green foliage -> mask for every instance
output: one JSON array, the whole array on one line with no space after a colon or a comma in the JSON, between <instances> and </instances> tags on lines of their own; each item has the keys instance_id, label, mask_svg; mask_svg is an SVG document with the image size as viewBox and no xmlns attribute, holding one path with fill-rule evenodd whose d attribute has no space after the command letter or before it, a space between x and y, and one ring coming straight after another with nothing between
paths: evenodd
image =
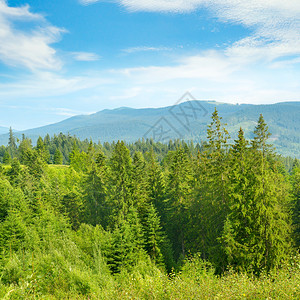
<instances>
[{"instance_id":1,"label":"green foliage","mask_svg":"<svg viewBox=\"0 0 300 300\"><path fill-rule=\"evenodd\" d=\"M296 162L292 170L291 180L292 186L292 198L293 214L294 234L295 244L296 242L297 247L300 247L300 167Z\"/></svg>"},{"instance_id":2,"label":"green foliage","mask_svg":"<svg viewBox=\"0 0 300 300\"><path fill-rule=\"evenodd\" d=\"M53 163L59 165L61 165L63 162L63 156L60 150L58 149L56 149L54 156Z\"/></svg>"},{"instance_id":3,"label":"green foliage","mask_svg":"<svg viewBox=\"0 0 300 300\"><path fill-rule=\"evenodd\" d=\"M264 269L269 270L279 265L283 259L287 257L290 247L289 243L290 239L289 235L290 231L287 214L284 205L287 200L283 190L279 190L286 188L282 182L278 182L280 174L274 174L270 168L266 167L267 161L260 155L266 155L266 140L269 135L264 124L262 117L260 118L253 144L254 149L249 149L241 128L238 139L233 147L231 163L231 168L229 174L229 190L230 202L229 213L227 217L222 238L228 262L233 267L240 271L245 272L251 270L256 273L260 272Z\"/></svg>"},{"instance_id":4,"label":"green foliage","mask_svg":"<svg viewBox=\"0 0 300 300\"><path fill-rule=\"evenodd\" d=\"M271 298L298 299L300 271L299 257L295 255L299 246L299 203L300 169L298 160L278 158L268 143L269 132L264 119L261 115L250 144L241 128L233 145L228 144L228 133L215 109L208 130L208 141L201 145L175 140L165 145L151 140L140 140L132 144L122 142L97 144L87 140L82 142L75 138L61 134L53 137L39 138L36 147L31 147L31 141L23 137L19 147L13 145L13 133L11 145L0 149L1 157L7 153L13 157L10 165L1 165L0 172L0 297L6 299L176 299L262 299ZM285 171L283 163L291 168Z\"/></svg>"},{"instance_id":5,"label":"green foliage","mask_svg":"<svg viewBox=\"0 0 300 300\"><path fill-rule=\"evenodd\" d=\"M144 223L144 229L145 247L144 247L152 261L154 261L158 266L167 267L168 270L170 267L174 266L174 261L172 261L172 256L171 247L165 233L164 233L160 223L160 219L158 214L153 204L150 204L147 209L145 218Z\"/></svg>"},{"instance_id":6,"label":"green foliage","mask_svg":"<svg viewBox=\"0 0 300 300\"><path fill-rule=\"evenodd\" d=\"M185 245L187 228L186 227L188 214L187 213L191 201L192 189L192 181L193 177L191 165L188 153L183 148L179 148L174 154L170 168L167 189L167 204L168 210L167 214L168 222L168 229L169 235L174 242L174 250L177 257L182 259L185 257L186 249Z\"/></svg>"},{"instance_id":7,"label":"green foliage","mask_svg":"<svg viewBox=\"0 0 300 300\"><path fill-rule=\"evenodd\" d=\"M118 141L118 142L115 146L112 156L109 162L111 171L110 174L108 186L109 190L108 203L111 209L112 213L115 217L110 221L111 225L118 223L125 219L129 209L133 205L132 192L132 160L129 151L123 142Z\"/></svg>"},{"instance_id":8,"label":"green foliage","mask_svg":"<svg viewBox=\"0 0 300 300\"><path fill-rule=\"evenodd\" d=\"M145 253L143 249L144 242L144 238L141 225L138 216L136 209L130 209L125 219L124 219L118 224L116 226L113 232L111 245L109 251L108 260L108 264L113 273L118 273L123 269L127 269L129 270L141 260L143 260L145 256Z\"/></svg>"},{"instance_id":9,"label":"green foliage","mask_svg":"<svg viewBox=\"0 0 300 300\"><path fill-rule=\"evenodd\" d=\"M3 163L5 164L9 164L11 160L11 157L9 153L7 152L9 151L5 151L4 155L3 156Z\"/></svg>"}]
</instances>

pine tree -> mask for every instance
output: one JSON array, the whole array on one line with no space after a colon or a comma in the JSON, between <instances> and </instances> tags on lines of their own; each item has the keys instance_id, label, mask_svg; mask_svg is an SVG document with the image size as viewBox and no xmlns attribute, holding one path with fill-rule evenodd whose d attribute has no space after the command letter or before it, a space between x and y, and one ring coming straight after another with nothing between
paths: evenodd
<instances>
[{"instance_id":1,"label":"pine tree","mask_svg":"<svg viewBox=\"0 0 300 300\"><path fill-rule=\"evenodd\" d=\"M195 187L195 195L190 212L191 214L191 232L190 240L196 240L197 242L193 244L193 250L201 252L204 259L209 259L214 265L219 273L225 270L226 264L223 260L224 254L221 245L218 241L222 234L224 223L225 222L229 204L227 187L228 181L228 172L230 168L228 161L228 143L229 135L216 109L212 115L212 120L207 129L207 137L208 141L204 146L204 153L199 152L197 159L194 165L196 174L195 180L193 184Z\"/></svg>"},{"instance_id":2,"label":"pine tree","mask_svg":"<svg viewBox=\"0 0 300 300\"><path fill-rule=\"evenodd\" d=\"M109 162L111 172L109 178L109 184L108 191L109 189L108 203L112 210L112 216L111 220L112 224L118 220L125 219L129 208L133 205L132 190L132 163L129 151L125 145L123 141L118 141L115 147L111 158Z\"/></svg>"},{"instance_id":3,"label":"pine tree","mask_svg":"<svg viewBox=\"0 0 300 300\"><path fill-rule=\"evenodd\" d=\"M86 222L93 225L101 224L105 228L108 222L107 218L109 213L108 208L109 208L106 202L107 200L107 183L109 175L109 171L106 165L106 158L102 152L101 152L96 155L96 162L92 163L91 169L88 173L84 184L85 194L84 198Z\"/></svg>"},{"instance_id":4,"label":"pine tree","mask_svg":"<svg viewBox=\"0 0 300 300\"><path fill-rule=\"evenodd\" d=\"M163 257L161 249L164 243L162 229L160 225L160 219L157 213L153 204L150 204L147 209L144 228L145 244L145 248L150 258L158 264L161 265L163 264Z\"/></svg>"},{"instance_id":5,"label":"pine tree","mask_svg":"<svg viewBox=\"0 0 300 300\"><path fill-rule=\"evenodd\" d=\"M229 173L228 187L229 205L229 210L224 227L223 234L221 239L224 249L225 255L224 259L232 266L241 271L250 271L253 266L255 258L255 251L257 239L255 238L257 222L254 209L253 194L251 183L251 173L252 161L249 159L250 155L248 145L249 143L245 139L243 130L240 127L238 138L232 148L230 155L230 163L231 167Z\"/></svg>"},{"instance_id":6,"label":"pine tree","mask_svg":"<svg viewBox=\"0 0 300 300\"><path fill-rule=\"evenodd\" d=\"M271 133L269 132L267 124L266 124L262 114L260 114L260 115L257 126L255 127L254 134L255 135L253 140L252 141L252 148L260 153L264 159L267 156L271 156L271 155L273 151L273 146L269 144L268 145L268 140L271 135Z\"/></svg>"},{"instance_id":7,"label":"pine tree","mask_svg":"<svg viewBox=\"0 0 300 300\"><path fill-rule=\"evenodd\" d=\"M251 168L248 175L252 201L250 214L253 224L251 241L253 246L251 253L252 253L251 262L252 268L255 273L260 273L263 268L269 270L278 266L281 262L288 255L290 248L290 237L291 229L287 209L289 200L286 186L284 178L277 170L273 158L274 156L272 146L268 144L268 139L270 134L262 115L260 115L257 125L255 129L250 151L251 155Z\"/></svg>"},{"instance_id":8,"label":"pine tree","mask_svg":"<svg viewBox=\"0 0 300 300\"><path fill-rule=\"evenodd\" d=\"M39 135L38 141L37 139L37 143L36 150L41 160L45 161L47 163L49 162L50 156L49 152L43 141L43 140Z\"/></svg>"},{"instance_id":9,"label":"pine tree","mask_svg":"<svg viewBox=\"0 0 300 300\"><path fill-rule=\"evenodd\" d=\"M9 164L11 160L11 157L8 151L5 151L5 152L3 156L3 163L5 164Z\"/></svg>"},{"instance_id":10,"label":"pine tree","mask_svg":"<svg viewBox=\"0 0 300 300\"><path fill-rule=\"evenodd\" d=\"M68 192L64 195L63 196L61 201L62 207L61 211L68 217L71 224L73 230L77 230L79 228L83 218L83 213L84 209L83 208L83 204L82 195L75 190L71 190L73 191Z\"/></svg>"},{"instance_id":11,"label":"pine tree","mask_svg":"<svg viewBox=\"0 0 300 300\"><path fill-rule=\"evenodd\" d=\"M46 134L45 138L44 136L44 141L43 141L46 147L49 147L51 143L51 140L49 134Z\"/></svg>"},{"instance_id":12,"label":"pine tree","mask_svg":"<svg viewBox=\"0 0 300 300\"><path fill-rule=\"evenodd\" d=\"M27 138L23 135L23 137L18 149L18 154L21 164L22 162L23 164L26 159L26 154L28 150L32 149L31 140Z\"/></svg>"},{"instance_id":13,"label":"pine tree","mask_svg":"<svg viewBox=\"0 0 300 300\"><path fill-rule=\"evenodd\" d=\"M63 162L63 156L60 150L57 148L55 152L54 157L53 163L57 165L61 165Z\"/></svg>"},{"instance_id":14,"label":"pine tree","mask_svg":"<svg viewBox=\"0 0 300 300\"><path fill-rule=\"evenodd\" d=\"M187 211L190 205L192 192L192 172L191 163L188 155L183 148L179 148L174 154L172 163L170 169L167 188L167 202L166 206L168 206L169 210L167 214L168 221L167 226L169 234L174 246L175 255L179 258L184 259L186 252L186 236L187 230L186 226L187 222Z\"/></svg>"},{"instance_id":15,"label":"pine tree","mask_svg":"<svg viewBox=\"0 0 300 300\"><path fill-rule=\"evenodd\" d=\"M133 204L138 210L141 216L142 215L146 212L145 211L146 207L149 201L148 175L146 171L146 163L142 153L140 152L135 152L134 154L132 167L132 196Z\"/></svg>"},{"instance_id":16,"label":"pine tree","mask_svg":"<svg viewBox=\"0 0 300 300\"><path fill-rule=\"evenodd\" d=\"M18 185L21 181L21 166L19 161L18 158L15 157L12 161L10 170L7 173L7 174L9 177L10 183L14 186L18 186Z\"/></svg>"},{"instance_id":17,"label":"pine tree","mask_svg":"<svg viewBox=\"0 0 300 300\"><path fill-rule=\"evenodd\" d=\"M291 178L292 186L293 206L293 211L292 209L293 215L294 233L294 237L295 243L297 247L300 247L300 166L298 162L295 162L293 166Z\"/></svg>"},{"instance_id":18,"label":"pine tree","mask_svg":"<svg viewBox=\"0 0 300 300\"><path fill-rule=\"evenodd\" d=\"M14 136L12 128L10 126L9 133L9 138L8 145L11 149L15 149L17 148L15 136Z\"/></svg>"},{"instance_id":19,"label":"pine tree","mask_svg":"<svg viewBox=\"0 0 300 300\"><path fill-rule=\"evenodd\" d=\"M46 165L45 161L41 158L36 150L33 150L28 148L28 149L25 150L22 157L23 163L23 164L27 166L28 170L30 175L34 176L36 178L40 178L44 172Z\"/></svg>"},{"instance_id":20,"label":"pine tree","mask_svg":"<svg viewBox=\"0 0 300 300\"><path fill-rule=\"evenodd\" d=\"M145 154L146 158L146 168L145 172L149 175L147 177L148 181L148 188L149 200L155 207L159 213L159 215L163 218L163 222L166 222L165 209L165 181L164 175L161 167L158 163L152 146L151 150Z\"/></svg>"},{"instance_id":21,"label":"pine tree","mask_svg":"<svg viewBox=\"0 0 300 300\"><path fill-rule=\"evenodd\" d=\"M139 220L137 211L132 206L128 211L126 218L116 224L113 233L112 241L110 247L107 254L108 258L108 264L111 269L114 273L118 273L123 269L129 270L138 262L145 259L146 255L143 249L144 243L144 239L141 225Z\"/></svg>"}]
</instances>

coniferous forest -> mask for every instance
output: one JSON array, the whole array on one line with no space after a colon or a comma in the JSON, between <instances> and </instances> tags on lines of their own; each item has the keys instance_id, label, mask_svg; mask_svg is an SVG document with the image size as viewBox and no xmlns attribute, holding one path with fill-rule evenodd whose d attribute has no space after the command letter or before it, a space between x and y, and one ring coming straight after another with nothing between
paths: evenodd
<instances>
[{"instance_id":1,"label":"coniferous forest","mask_svg":"<svg viewBox=\"0 0 300 300\"><path fill-rule=\"evenodd\" d=\"M18 141L11 129L8 145L0 147L0 283L0 298L5 299L299 299L300 291L300 160L278 156L274 147L268 142L270 131L261 114L251 140L245 139L243 129L239 130L237 137L233 143L216 109L207 128L207 140L195 145L187 141L171 141L167 144L156 143L152 140L141 140L130 144L120 141L113 143L96 143L61 134L57 136L39 138L35 147L25 135Z\"/></svg>"}]
</instances>

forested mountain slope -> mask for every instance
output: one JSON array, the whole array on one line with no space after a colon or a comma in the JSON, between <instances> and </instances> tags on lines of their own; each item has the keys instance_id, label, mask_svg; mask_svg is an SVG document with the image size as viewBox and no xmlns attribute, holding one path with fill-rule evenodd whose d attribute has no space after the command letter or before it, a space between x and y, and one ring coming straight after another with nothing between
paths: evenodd
<instances>
[{"instance_id":1,"label":"forested mountain slope","mask_svg":"<svg viewBox=\"0 0 300 300\"><path fill-rule=\"evenodd\" d=\"M222 299L299 299L300 263L299 251L300 241L300 160L293 160L291 169L287 171L270 144L268 126L260 114L250 141L246 140L243 129L238 129L238 135L232 144L228 144L228 133L216 109L210 119L204 144L186 143L178 140L163 144L148 140L129 144L122 141L101 144L85 141L61 134L51 137L39 138L35 148L25 137L18 146L11 130L9 146L0 149L5 151L0 168L0 299ZM69 166L62 165L64 153L68 153ZM52 158L54 146L58 146Z\"/></svg>"},{"instance_id":2,"label":"forested mountain slope","mask_svg":"<svg viewBox=\"0 0 300 300\"><path fill-rule=\"evenodd\" d=\"M81 115L70 118L58 123L16 133L16 137L21 138L22 134L32 139L34 144L39 136L52 135L61 133L75 135L81 139L90 138L95 141L108 142L120 140L125 140L132 143L140 138L149 138L153 137L153 129L158 126L162 125L165 129L169 131L167 141L170 139L191 139L196 142L204 140L206 135L206 127L209 122L209 117L216 106L224 121L228 124L227 128L232 138L235 138L237 130L240 126L248 132L252 132L255 126L258 115L262 113L269 127L272 134L272 141L278 152L284 156L300 157L300 102L286 102L268 105L253 105L247 104L239 105L235 105L210 101L190 101L174 106L159 108L154 108L136 109L124 107L111 110L105 110L89 115ZM8 134L0 135L0 144L6 145L8 140ZM246 138L252 138L248 134Z\"/></svg>"}]
</instances>

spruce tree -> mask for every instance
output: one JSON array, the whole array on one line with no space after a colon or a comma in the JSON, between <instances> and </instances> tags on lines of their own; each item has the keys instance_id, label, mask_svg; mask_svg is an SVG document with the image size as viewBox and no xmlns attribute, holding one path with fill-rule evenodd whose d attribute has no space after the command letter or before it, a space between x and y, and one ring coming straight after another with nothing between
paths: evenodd
<instances>
[{"instance_id":1,"label":"spruce tree","mask_svg":"<svg viewBox=\"0 0 300 300\"><path fill-rule=\"evenodd\" d=\"M11 149L15 149L17 148L15 136L14 136L12 128L10 126L9 133L9 138L8 145Z\"/></svg>"},{"instance_id":2,"label":"spruce tree","mask_svg":"<svg viewBox=\"0 0 300 300\"><path fill-rule=\"evenodd\" d=\"M254 221L253 235L252 240L253 244L252 253L252 264L254 272L260 273L262 269L269 270L279 265L287 256L290 250L290 238L291 231L290 222L287 209L289 205L289 197L287 192L287 188L284 177L278 172L274 163L274 155L272 145L268 144L268 140L270 133L262 115L261 114L254 132L254 138L251 144L251 155L252 165L249 177L251 189L252 203L252 217Z\"/></svg>"},{"instance_id":3,"label":"spruce tree","mask_svg":"<svg viewBox=\"0 0 300 300\"><path fill-rule=\"evenodd\" d=\"M165 204L165 191L166 187L165 178L161 167L157 160L152 146L151 150L145 154L146 158L146 168L145 172L149 175L147 177L148 181L148 188L149 200L154 206L162 219L162 221L165 225L166 217L165 213L166 209Z\"/></svg>"},{"instance_id":4,"label":"spruce tree","mask_svg":"<svg viewBox=\"0 0 300 300\"><path fill-rule=\"evenodd\" d=\"M57 148L54 155L53 162L54 164L59 165L63 164L63 156L60 150Z\"/></svg>"},{"instance_id":5,"label":"spruce tree","mask_svg":"<svg viewBox=\"0 0 300 300\"><path fill-rule=\"evenodd\" d=\"M107 218L109 213L107 201L107 190L108 186L109 170L106 164L106 158L102 152L99 152L96 156L96 162L92 163L91 169L88 173L85 180L84 185L84 196L85 210L86 222L95 226L95 225L100 224L104 227L106 227L108 222Z\"/></svg>"},{"instance_id":6,"label":"spruce tree","mask_svg":"<svg viewBox=\"0 0 300 300\"><path fill-rule=\"evenodd\" d=\"M5 151L4 155L3 156L3 163L5 164L9 164L11 161L11 157L8 151Z\"/></svg>"},{"instance_id":7,"label":"spruce tree","mask_svg":"<svg viewBox=\"0 0 300 300\"><path fill-rule=\"evenodd\" d=\"M292 170L291 180L292 184L292 194L293 200L292 211L293 217L294 233L294 237L295 243L298 248L300 247L300 167L299 163L295 163Z\"/></svg>"},{"instance_id":8,"label":"spruce tree","mask_svg":"<svg viewBox=\"0 0 300 300\"><path fill-rule=\"evenodd\" d=\"M238 138L235 142L230 153L230 168L228 178L228 187L229 209L224 228L222 238L220 239L223 245L225 254L224 260L237 269L243 271L249 271L253 268L256 258L253 252L257 245L256 246L257 241L255 237L256 232L257 220L255 214L258 212L254 211L253 194L251 183L251 172L252 162L250 158L248 145L249 143L245 139L243 130L240 127Z\"/></svg>"},{"instance_id":9,"label":"spruce tree","mask_svg":"<svg viewBox=\"0 0 300 300\"><path fill-rule=\"evenodd\" d=\"M132 172L132 196L133 204L138 210L141 217L145 214L146 207L149 202L148 174L146 168L146 163L142 153L140 152L135 152L133 157Z\"/></svg>"},{"instance_id":10,"label":"spruce tree","mask_svg":"<svg viewBox=\"0 0 300 300\"><path fill-rule=\"evenodd\" d=\"M113 231L111 244L108 250L107 257L108 255L108 264L111 269L114 273L118 273L123 269L129 270L141 260L145 259L146 255L144 249L144 240L142 228L138 215L136 208L130 207L124 219L116 223L114 231Z\"/></svg>"},{"instance_id":11,"label":"spruce tree","mask_svg":"<svg viewBox=\"0 0 300 300\"><path fill-rule=\"evenodd\" d=\"M18 159L18 158L15 157L12 161L10 170L8 170L7 175L9 176L9 180L12 185L14 186L18 186L18 185L21 181L21 171L22 171L20 163Z\"/></svg>"},{"instance_id":12,"label":"spruce tree","mask_svg":"<svg viewBox=\"0 0 300 300\"><path fill-rule=\"evenodd\" d=\"M192 173L191 162L188 155L183 148L179 148L174 154L172 163L170 169L167 188L167 201L166 205L168 208L167 217L168 221L167 226L169 234L174 246L175 255L179 258L183 259L186 254L186 236L187 230L186 226L187 222L187 211L190 205L192 192Z\"/></svg>"},{"instance_id":13,"label":"spruce tree","mask_svg":"<svg viewBox=\"0 0 300 300\"><path fill-rule=\"evenodd\" d=\"M118 141L113 151L112 156L109 161L110 171L108 186L109 195L108 196L108 204L111 208L111 224L126 218L129 208L133 205L132 190L132 162L128 148L125 145L123 141Z\"/></svg>"},{"instance_id":14,"label":"spruce tree","mask_svg":"<svg viewBox=\"0 0 300 300\"><path fill-rule=\"evenodd\" d=\"M43 140L39 135L38 141L37 139L37 143L36 150L40 158L41 159L47 163L49 162L50 156L49 152L46 146L43 141Z\"/></svg>"},{"instance_id":15,"label":"spruce tree","mask_svg":"<svg viewBox=\"0 0 300 300\"><path fill-rule=\"evenodd\" d=\"M160 219L153 204L150 204L147 209L144 228L145 244L145 248L147 252L151 259L159 265L163 265L163 255L161 249L163 247L164 239L161 226L160 225Z\"/></svg>"},{"instance_id":16,"label":"spruce tree","mask_svg":"<svg viewBox=\"0 0 300 300\"><path fill-rule=\"evenodd\" d=\"M230 168L228 161L228 143L229 135L218 113L217 109L213 112L211 122L208 126L207 133L208 142L204 146L204 153L199 153L195 165L196 178L193 184L195 187L195 195L190 212L191 214L191 222L190 227L192 228L190 240L195 240L198 242L193 244L194 251L200 251L204 259L208 259L213 262L218 272L225 271L226 265L223 259L224 255L221 245L218 241L222 234L224 224L228 210L228 193L227 189L228 179L228 172Z\"/></svg>"}]
</instances>

